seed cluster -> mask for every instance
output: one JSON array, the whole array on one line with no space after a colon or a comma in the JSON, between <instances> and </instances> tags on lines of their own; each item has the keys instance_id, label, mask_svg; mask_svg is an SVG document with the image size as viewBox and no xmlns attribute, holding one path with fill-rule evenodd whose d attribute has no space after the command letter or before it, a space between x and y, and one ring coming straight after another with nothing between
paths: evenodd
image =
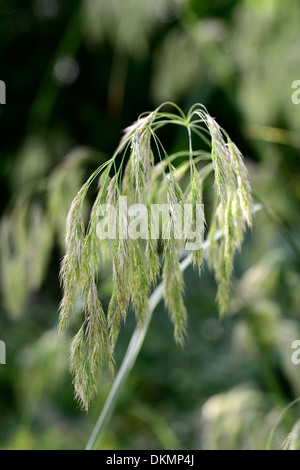
<instances>
[{"instance_id":1,"label":"seed cluster","mask_svg":"<svg viewBox=\"0 0 300 470\"><path fill-rule=\"evenodd\" d=\"M186 116L177 106L173 105L176 113L163 112L161 107L141 117L127 129L113 157L95 171L79 191L70 208L66 228L66 253L62 263L61 276L63 295L60 311L60 331L67 325L77 297L83 297L85 315L83 324L73 340L71 348L71 369L74 376L75 393L82 404L86 409L99 386L102 364L105 358L112 370L114 366L113 351L118 337L121 324L125 320L129 307L134 310L138 324L142 324L148 309L148 295L162 273L165 303L173 323L175 340L182 345L186 333L187 315L183 297L184 281L179 262L179 255L188 240L180 241L176 236L178 221L182 221L184 204L189 203L194 207L190 215L190 225L195 226L199 208L203 203L202 188L204 179L213 171L215 183L215 210L206 236L210 241L209 264L214 269L218 286L217 298L221 314L228 308L234 253L241 245L246 227L251 225L252 205L251 191L245 166L241 154L235 145L202 105L194 105ZM112 240L100 240L97 235L98 211L102 204L117 205L121 196L126 196L131 204L142 203L147 206L165 201L169 208L169 216L162 221L163 229L168 229L169 237L158 240L150 237L140 240L121 236L120 229L124 234L128 225L128 214L119 207L120 226L116 227L116 237ZM188 150L171 155L167 154L158 136L160 128L168 124L179 125L187 129L189 145ZM112 262L113 291L106 315L98 297L96 279L102 264L108 260ZM84 227L82 209L87 192L94 178L99 178L99 190L91 212L88 227ZM203 261L202 248L192 251L193 263L201 273ZM192 136L200 139L210 146L209 151L194 150ZM202 236L206 228L204 211L201 215L202 222L200 229ZM120 165L116 168L115 160L118 155L122 156ZM216 233L221 230L223 236L216 241ZM147 232L151 234L151 221ZM155 155L159 161L155 165Z\"/></svg>"}]
</instances>

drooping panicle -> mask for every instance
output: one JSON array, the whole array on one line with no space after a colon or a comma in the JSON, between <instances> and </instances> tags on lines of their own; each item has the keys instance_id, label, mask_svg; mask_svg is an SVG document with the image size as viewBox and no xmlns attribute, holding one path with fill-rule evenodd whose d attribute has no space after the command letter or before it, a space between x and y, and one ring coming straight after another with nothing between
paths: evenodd
<instances>
[{"instance_id":1,"label":"drooping panicle","mask_svg":"<svg viewBox=\"0 0 300 470\"><path fill-rule=\"evenodd\" d=\"M66 254L62 262L61 279L64 293L60 313L60 329L65 328L77 297L81 296L83 303L83 321L71 345L70 358L76 396L86 409L98 389L104 359L112 369L114 362L113 353L122 323L126 320L129 308L134 311L138 326L142 325L148 313L151 288L155 285L161 272L165 303L174 327L174 334L176 343L183 344L187 327L187 313L184 303L184 280L179 259L188 249L194 266L201 272L204 255L202 243L206 226L203 195L203 184L208 175L214 173L213 214L209 221L209 229L207 237L209 265L213 267L218 287L217 299L220 312L224 313L229 307L234 255L241 245L247 226L251 226L253 205L248 175L241 153L227 134L209 114L203 106L199 105L192 108L186 117L180 110L179 115L161 112L161 108L140 118L126 129L123 137L114 155L95 175L101 174L97 195L91 211L87 231L84 225L83 202L93 177L82 187L72 204L67 221L66 232ZM189 149L168 155L156 132L167 123L179 124L187 129ZM101 269L108 258L112 263L112 293L106 314L98 297L97 279L101 277ZM192 131L202 138L202 142L211 144L211 152L194 149ZM144 213L135 218L134 211L128 212L127 204L146 208L147 218ZM142 236L132 236L132 230L142 222L147 224ZM152 222L152 205L167 208Z\"/></svg>"}]
</instances>

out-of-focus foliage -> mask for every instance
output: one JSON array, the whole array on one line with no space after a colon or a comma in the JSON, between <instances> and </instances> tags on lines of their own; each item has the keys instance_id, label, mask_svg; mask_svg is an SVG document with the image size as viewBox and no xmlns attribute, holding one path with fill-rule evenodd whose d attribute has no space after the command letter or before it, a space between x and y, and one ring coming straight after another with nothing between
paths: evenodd
<instances>
[{"instance_id":1,"label":"out-of-focus foliage","mask_svg":"<svg viewBox=\"0 0 300 470\"><path fill-rule=\"evenodd\" d=\"M66 218L72 198L73 190L78 191L82 183L84 170L87 165L87 160L91 158L94 153L85 148L74 148L52 172L41 177L40 175L30 178L30 167L27 175L28 181L22 185L22 189L17 194L17 201L13 201L4 215L0 224L1 242L0 252L1 280L1 285L4 303L10 313L17 316L24 306L28 295L40 288L44 280L53 246L56 238L62 254L64 245ZM38 151L42 148L40 145L34 148L30 147L35 154L37 162L43 155ZM24 153L23 157L29 164L33 154L28 149L28 159Z\"/></svg>"},{"instance_id":2,"label":"out-of-focus foliage","mask_svg":"<svg viewBox=\"0 0 300 470\"><path fill-rule=\"evenodd\" d=\"M211 398L207 400L201 411L200 420L200 436L199 443L201 448L213 450L220 449L252 449L263 450L265 443L265 437L268 433L275 416L275 412L270 413L270 406L267 396L261 392L250 387L244 386L242 387L237 387L228 392L215 395Z\"/></svg>"},{"instance_id":3,"label":"out-of-focus foliage","mask_svg":"<svg viewBox=\"0 0 300 470\"><path fill-rule=\"evenodd\" d=\"M243 110L250 124L263 125L281 125L290 130L299 131L300 119L299 113L294 111L291 99L291 85L298 76L299 70L299 62L297 50L299 41L297 31L300 20L300 11L295 1L291 0L285 2L248 0L246 9L242 1L234 13L234 21L237 26L234 32L230 36L228 43L232 53L232 60L235 69L240 75L240 85L237 90L237 96L239 105ZM263 103L263 106L258 106L258 103ZM255 35L253 30L255 24Z\"/></svg>"},{"instance_id":4,"label":"out-of-focus foliage","mask_svg":"<svg viewBox=\"0 0 300 470\"><path fill-rule=\"evenodd\" d=\"M119 403L115 416L102 442L102 448L254 448L263 448L281 410L300 394L299 367L291 362L291 343L299 338L300 284L299 259L286 234L286 229L299 247L300 163L299 108L291 102L292 82L299 79L299 34L300 6L298 0L200 0L129 0L91 1L34 0L26 4L21 0L2 0L0 4L1 77L7 84L7 104L0 107L1 143L0 147L1 211L1 293L0 338L7 343L7 365L0 367L0 447L17 449L83 448L113 379L107 373L99 397L86 416L77 408L67 367L69 338L56 336L57 315L60 293L57 279L63 247L64 223L70 203L88 173L112 155L121 130L142 112L152 109L163 100L174 100L186 111L193 102L203 102L217 120L229 133L245 155L254 191L279 217L280 223L263 210L256 215L253 229L242 252L235 258L236 270L229 317L219 321L214 302L216 292L211 272L205 271L200 282L190 269L185 274L187 309L189 313L188 340L182 351L173 344L172 330L160 306L155 314L144 347ZM282 418L275 432L273 447L298 448L299 408L296 404ZM102 271L99 276L99 295L106 311L111 293L110 272ZM130 316L116 352L119 366L133 328L133 322ZM166 134L170 152L180 151L186 144L182 133ZM76 314L81 319L82 305L76 305ZM208 204L206 217L209 221L212 208Z\"/></svg>"},{"instance_id":5,"label":"out-of-focus foliage","mask_svg":"<svg viewBox=\"0 0 300 470\"><path fill-rule=\"evenodd\" d=\"M157 30L162 23L170 23L179 18L183 8L187 4L187 0L157 0L154 2L149 2L145 0L129 0L125 3L121 0L111 0L109 3L104 0L88 0L83 2L81 11L84 31L86 38L94 43L98 43L108 40L113 48L115 48L119 51L133 57L142 58L149 54L151 37Z\"/></svg>"}]
</instances>

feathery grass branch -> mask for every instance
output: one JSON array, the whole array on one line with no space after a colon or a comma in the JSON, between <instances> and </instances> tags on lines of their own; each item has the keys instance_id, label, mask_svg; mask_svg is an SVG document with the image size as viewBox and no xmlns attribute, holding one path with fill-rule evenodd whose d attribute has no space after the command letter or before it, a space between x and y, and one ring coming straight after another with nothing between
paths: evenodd
<instances>
[{"instance_id":1,"label":"feathery grass branch","mask_svg":"<svg viewBox=\"0 0 300 470\"><path fill-rule=\"evenodd\" d=\"M70 363L74 381L75 393L85 410L99 387L102 365L105 360L110 368L114 368L114 349L122 322L126 320L128 309L133 308L139 328L147 328L149 313L149 296L162 272L162 293L174 330L175 341L182 346L186 334L187 314L183 296L184 292L183 271L179 261L179 255L184 247L191 252L190 259L201 274L203 262L203 249L201 245L206 229L209 246L209 262L214 271L218 287L217 299L220 313L224 314L228 308L234 257L236 251L240 248L247 226L251 227L253 205L251 191L246 168L241 154L228 135L209 114L202 104L194 105L186 115L174 104L166 103L174 108L175 112L162 112L163 105L151 112L142 114L137 121L125 129L123 137L112 158L98 168L82 187L73 201L67 219L65 245L66 252L61 269L61 279L63 294L60 311L60 332L66 328L78 296L83 300L84 310L83 322L73 340L71 347ZM181 125L187 131L187 152L168 155L158 134L164 125ZM97 277L102 265L108 257L112 265L113 289L107 315L104 311L97 293ZM214 211L209 229L205 222L202 189L205 178L214 171L215 188ZM92 183L99 176L99 191L92 209L87 228L84 223L83 204ZM139 219L131 220L124 200L129 202L131 208L142 206L151 212L145 217L146 229L142 234L138 229ZM152 220L152 209L159 206L167 208L162 221L156 220L156 226ZM104 207L108 206L108 213L104 220L111 235L106 237L105 226L99 227L99 220L103 215ZM199 138L211 151L196 149ZM174 166L178 155L188 160ZM118 156L122 156L118 168L115 161ZM222 232L221 239L215 235Z\"/></svg>"}]
</instances>

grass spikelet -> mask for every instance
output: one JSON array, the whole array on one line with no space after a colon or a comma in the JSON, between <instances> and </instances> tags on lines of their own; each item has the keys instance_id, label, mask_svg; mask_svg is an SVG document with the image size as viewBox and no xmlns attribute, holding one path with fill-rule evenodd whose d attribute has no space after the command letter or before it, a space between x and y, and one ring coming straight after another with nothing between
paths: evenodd
<instances>
[{"instance_id":1,"label":"grass spikelet","mask_svg":"<svg viewBox=\"0 0 300 470\"><path fill-rule=\"evenodd\" d=\"M158 244L156 239L151 239L149 235L147 242L145 251L146 263L148 267L149 276L149 280L153 287L154 285L155 287L160 270L160 263L158 254L157 249L158 251Z\"/></svg>"},{"instance_id":2,"label":"grass spikelet","mask_svg":"<svg viewBox=\"0 0 300 470\"><path fill-rule=\"evenodd\" d=\"M171 173L167 181L167 198L169 209L169 215L170 215L168 231L167 234L170 230L170 238L172 235L176 239L182 239L184 231L184 210L185 198L181 189L178 183Z\"/></svg>"},{"instance_id":3,"label":"grass spikelet","mask_svg":"<svg viewBox=\"0 0 300 470\"><path fill-rule=\"evenodd\" d=\"M235 251L240 247L243 240L246 224L251 227L251 222L253 207L250 185L246 168L240 151L232 141L226 132L222 131L220 127L212 117L207 113L202 112L199 114L207 126L211 135L212 153L212 159L215 176L215 183L217 190L217 209L211 225L208 237L210 241L210 246L208 256L208 263L214 267L218 288L217 298L220 311L222 315L228 308L231 284L231 279L233 268L233 263ZM224 240L217 242L214 241L214 237L218 229L224 232Z\"/></svg>"},{"instance_id":4,"label":"grass spikelet","mask_svg":"<svg viewBox=\"0 0 300 470\"><path fill-rule=\"evenodd\" d=\"M215 277L218 284L217 299L219 310L222 316L227 311L229 303L229 299L231 284L231 276L233 268L233 260L237 244L234 222L232 215L232 201L229 199L226 205L220 202L214 215L210 230L208 237L210 241L210 246L208 256L210 267L213 267L215 273ZM215 236L220 229L223 233L223 237L219 241L215 240Z\"/></svg>"},{"instance_id":5,"label":"grass spikelet","mask_svg":"<svg viewBox=\"0 0 300 470\"><path fill-rule=\"evenodd\" d=\"M244 236L245 224L238 197L237 193L231 193L225 206L221 201L218 207L213 219L208 237L210 241L210 245L208 255L210 266L214 268L216 278L218 285L218 290L217 297L220 313L223 314L228 310L234 259L235 252L240 248ZM219 241L215 241L214 238L218 230L223 232L223 238Z\"/></svg>"},{"instance_id":6,"label":"grass spikelet","mask_svg":"<svg viewBox=\"0 0 300 470\"><path fill-rule=\"evenodd\" d=\"M191 226L194 231L199 228L199 232L196 236L202 241L204 236L205 224L205 217L203 208L202 187L202 183L200 179L199 174L196 168L194 167L190 198L190 203L192 206L192 215ZM200 276L203 262L203 249L192 250L192 256L193 266L197 268Z\"/></svg>"},{"instance_id":7,"label":"grass spikelet","mask_svg":"<svg viewBox=\"0 0 300 470\"><path fill-rule=\"evenodd\" d=\"M86 303L86 310L87 324L86 335L88 340L89 358L91 371L95 379L95 387L97 388L99 380L98 380L101 369L103 359L105 358L110 368L113 370L114 366L114 362L112 354L112 351L109 339L106 317L101 303L98 297L97 291L94 279L92 279L90 283L90 289L87 296Z\"/></svg>"},{"instance_id":8,"label":"grass spikelet","mask_svg":"<svg viewBox=\"0 0 300 470\"><path fill-rule=\"evenodd\" d=\"M221 129L215 120L208 114L206 114L206 123L210 132L211 136L212 149L211 152L212 160L214 168L215 176L215 184L217 188L218 195L222 202L226 203L228 196L228 189L232 187L233 182L232 169L230 162L229 153L224 140Z\"/></svg>"},{"instance_id":9,"label":"grass spikelet","mask_svg":"<svg viewBox=\"0 0 300 470\"><path fill-rule=\"evenodd\" d=\"M131 169L132 179L135 184L135 190L137 197L138 201L143 201L143 194L150 180L150 176L154 161L150 143L151 135L151 131L147 128L142 130L137 129L132 138L132 151L130 159L131 161Z\"/></svg>"},{"instance_id":10,"label":"grass spikelet","mask_svg":"<svg viewBox=\"0 0 300 470\"><path fill-rule=\"evenodd\" d=\"M121 321L122 317L119 306L116 293L116 287L114 286L108 309L108 323L110 340L112 349L114 350L116 342L118 338L119 334Z\"/></svg>"},{"instance_id":11,"label":"grass spikelet","mask_svg":"<svg viewBox=\"0 0 300 470\"><path fill-rule=\"evenodd\" d=\"M86 279L86 265L84 255L84 229L83 220L81 212L81 208L85 191L85 187L83 186L73 201L68 216L66 226L66 239L65 237L66 253L61 264L60 279L63 289L63 296L60 307L60 323L59 328L61 333L68 323L69 315L73 309L76 296L79 291L84 287Z\"/></svg>"},{"instance_id":12,"label":"grass spikelet","mask_svg":"<svg viewBox=\"0 0 300 470\"><path fill-rule=\"evenodd\" d=\"M229 199L222 215L224 222L224 240L221 241L220 246L219 265L217 271L218 290L217 297L220 313L223 315L228 308L229 302L229 296L231 284L231 276L233 269L233 263L236 246L236 242L234 226L234 222L232 214L232 203Z\"/></svg>"},{"instance_id":13,"label":"grass spikelet","mask_svg":"<svg viewBox=\"0 0 300 470\"><path fill-rule=\"evenodd\" d=\"M122 194L127 197L128 200L131 204L135 202L135 186L132 167L132 160L130 157L126 165L122 182Z\"/></svg>"},{"instance_id":14,"label":"grass spikelet","mask_svg":"<svg viewBox=\"0 0 300 470\"><path fill-rule=\"evenodd\" d=\"M227 136L228 147L230 152L233 169L236 177L237 183L237 194L239 199L239 203L241 208L242 215L246 222L249 227L251 227L252 223L253 203L251 189L248 177L248 173L241 153L235 144Z\"/></svg>"},{"instance_id":15,"label":"grass spikelet","mask_svg":"<svg viewBox=\"0 0 300 470\"><path fill-rule=\"evenodd\" d=\"M68 325L69 321L70 312L73 312L74 304L78 290L78 287L74 283L72 273L71 263L69 262L68 255L65 255L62 261L60 275L63 280L63 291L64 289L63 297L60 304L59 325L59 330L61 334Z\"/></svg>"},{"instance_id":16,"label":"grass spikelet","mask_svg":"<svg viewBox=\"0 0 300 470\"><path fill-rule=\"evenodd\" d=\"M71 344L70 351L70 370L74 377L73 382L75 393L75 397L81 404L87 411L90 398L87 394L90 389L89 387L90 373L87 360L85 348L85 324L83 324L77 333L74 337Z\"/></svg>"},{"instance_id":17,"label":"grass spikelet","mask_svg":"<svg viewBox=\"0 0 300 470\"><path fill-rule=\"evenodd\" d=\"M184 339L186 333L187 313L184 303L183 297L184 285L183 278L178 259L178 252L176 240L170 238L164 241L164 265L163 270L164 292L165 303L174 325L174 336L175 340L179 345L183 345Z\"/></svg>"},{"instance_id":18,"label":"grass spikelet","mask_svg":"<svg viewBox=\"0 0 300 470\"><path fill-rule=\"evenodd\" d=\"M86 236L84 249L86 258L89 265L91 269L94 274L98 271L100 264L100 257L104 261L106 258L108 251L108 245L107 240L103 239L101 241L97 234L97 226L99 219L99 214L98 212L101 205L105 203L107 191L110 183L109 172L110 174L110 166L108 166L101 176L99 180L98 191L97 196L93 205L90 216L89 228Z\"/></svg>"},{"instance_id":19,"label":"grass spikelet","mask_svg":"<svg viewBox=\"0 0 300 470\"><path fill-rule=\"evenodd\" d=\"M126 319L127 313L127 308L129 304L130 298L129 282L130 276L130 265L131 259L130 252L130 248L129 244L127 240L118 240L112 242L113 256L113 280L116 291L116 298L118 303L119 309L123 318Z\"/></svg>"},{"instance_id":20,"label":"grass spikelet","mask_svg":"<svg viewBox=\"0 0 300 470\"><path fill-rule=\"evenodd\" d=\"M217 299L220 315L222 316L227 312L230 300L231 283L231 279L227 276L225 266L225 264L222 259L222 262L219 267L217 280L218 282Z\"/></svg>"},{"instance_id":21,"label":"grass spikelet","mask_svg":"<svg viewBox=\"0 0 300 470\"><path fill-rule=\"evenodd\" d=\"M217 240L216 239L216 235L219 227L218 222L218 217L217 213L219 208L216 208L213 213L213 215L211 219L210 226L207 236L207 240L209 241L209 244L207 252L207 263L210 269L214 269L217 264L218 248L219 244Z\"/></svg>"},{"instance_id":22,"label":"grass spikelet","mask_svg":"<svg viewBox=\"0 0 300 470\"><path fill-rule=\"evenodd\" d=\"M233 216L232 211L232 202L230 199L227 204L225 209L224 226L224 241L225 239L224 253L225 271L226 277L230 277L233 269L233 258L236 246L235 232L235 228Z\"/></svg>"},{"instance_id":23,"label":"grass spikelet","mask_svg":"<svg viewBox=\"0 0 300 470\"><path fill-rule=\"evenodd\" d=\"M70 355L70 359L71 371L74 376L74 380L75 394L85 409L88 409L89 404L99 387L103 361L106 360L111 370L114 370L114 360L108 330L106 317L98 297L94 279L90 278L89 288L85 297L85 320L81 328L75 337L72 343Z\"/></svg>"},{"instance_id":24,"label":"grass spikelet","mask_svg":"<svg viewBox=\"0 0 300 470\"><path fill-rule=\"evenodd\" d=\"M130 274L130 283L131 287L130 289L132 305L133 305L136 315L137 321L142 322L143 321L148 309L148 301L150 285L151 283L149 275L149 269L146 268L143 257L139 248L137 240L133 240L132 247L131 255Z\"/></svg>"},{"instance_id":25,"label":"grass spikelet","mask_svg":"<svg viewBox=\"0 0 300 470\"><path fill-rule=\"evenodd\" d=\"M134 133L141 131L143 129L147 128L155 119L157 112L157 110L154 111L149 113L144 117L141 117L131 125L124 129L124 134L121 140L119 145L119 149L127 142L131 140Z\"/></svg>"},{"instance_id":26,"label":"grass spikelet","mask_svg":"<svg viewBox=\"0 0 300 470\"><path fill-rule=\"evenodd\" d=\"M183 297L184 287L183 276L180 267L178 257L178 248L179 244L177 240L180 231L182 238L184 221L183 214L183 210L185 199L181 188L171 173L167 183L167 196L169 208L168 233L168 238L164 240L164 248L163 252L164 256L163 277L165 302L174 325L174 336L175 340L178 344L183 345L186 330L187 314L184 304Z\"/></svg>"}]
</instances>

